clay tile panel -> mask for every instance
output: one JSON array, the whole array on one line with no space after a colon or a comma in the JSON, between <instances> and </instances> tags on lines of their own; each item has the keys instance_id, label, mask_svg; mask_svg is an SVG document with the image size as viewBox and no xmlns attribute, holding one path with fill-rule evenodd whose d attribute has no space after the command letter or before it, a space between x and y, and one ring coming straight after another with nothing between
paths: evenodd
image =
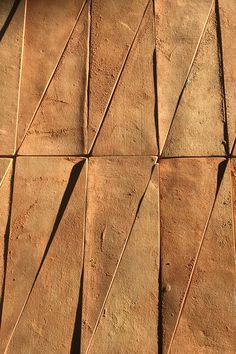
<instances>
[{"instance_id":1,"label":"clay tile panel","mask_svg":"<svg viewBox=\"0 0 236 354\"><path fill-rule=\"evenodd\" d=\"M224 102L223 97L222 84L219 73L222 71L222 65L219 56L219 46L217 33L218 23L216 9L213 7L209 18L188 78L183 92L177 107L163 150L163 156L203 156L226 155L228 147L226 132L226 121L223 108Z\"/></svg>"},{"instance_id":2,"label":"clay tile panel","mask_svg":"<svg viewBox=\"0 0 236 354\"><path fill-rule=\"evenodd\" d=\"M231 199L231 185L229 165L228 164L219 190L211 217L204 238L187 296L180 318L178 326L170 349L170 353L182 353L184 347L186 352L199 353L235 353L235 335L236 331L235 310L235 300L234 296L235 286L235 242L233 233Z\"/></svg>"},{"instance_id":3,"label":"clay tile panel","mask_svg":"<svg viewBox=\"0 0 236 354\"><path fill-rule=\"evenodd\" d=\"M47 263L54 270L59 261L55 255L55 249L51 258L46 257L49 248L55 238L62 240L57 247L59 257L60 252L64 252L70 246L64 240L69 234L72 244L75 230L77 234L81 233L83 222L81 211L83 207L84 195L77 195L77 184L80 191L85 189L85 180L84 161L79 158L29 157L18 157L16 164L10 238L8 248L7 270L3 311L1 352L3 352L22 311L43 261L49 259ZM52 279L53 275L45 270L44 277L51 280L51 291L58 286L57 281L63 275L65 270L61 269L55 278L56 285ZM44 295L45 306L50 306L50 292L40 282L41 290ZM78 210L78 217L75 222L75 206ZM42 316L42 313L36 311L35 316ZM76 258L79 264L80 252ZM78 204L74 203L75 197ZM69 262L66 256L65 262ZM79 226L75 225L78 220ZM73 202L69 203L71 197Z\"/></svg>"},{"instance_id":4,"label":"clay tile panel","mask_svg":"<svg viewBox=\"0 0 236 354\"><path fill-rule=\"evenodd\" d=\"M108 104L117 81L136 33L138 29L148 2L147 0L132 0L128 1L122 0L118 1L102 0L93 0L91 11L91 46L90 69L89 105L88 140L88 145L91 146L93 140Z\"/></svg>"},{"instance_id":5,"label":"clay tile panel","mask_svg":"<svg viewBox=\"0 0 236 354\"><path fill-rule=\"evenodd\" d=\"M20 101L18 131L18 141L17 146L20 145L29 126L38 104L60 58L71 33L77 17L81 12L84 1L80 0L75 1L71 0L66 1L60 0L40 0L38 1L28 1L27 4L25 30L24 48L22 74Z\"/></svg>"},{"instance_id":6,"label":"clay tile panel","mask_svg":"<svg viewBox=\"0 0 236 354\"><path fill-rule=\"evenodd\" d=\"M214 201L217 185L219 169L222 163L222 159L209 159L168 159L160 161L160 192L161 226L161 283L162 287L161 310L163 341L164 352L166 353L173 333L183 298L204 230L206 224Z\"/></svg>"},{"instance_id":7,"label":"clay tile panel","mask_svg":"<svg viewBox=\"0 0 236 354\"><path fill-rule=\"evenodd\" d=\"M153 11L153 5L150 3L145 14L136 38L131 50L117 86L109 108L104 118L104 123L98 133L97 140L92 151L94 156L111 155L157 155L157 127L156 104L156 98L154 78L155 70L154 62L155 58L155 45Z\"/></svg>"},{"instance_id":8,"label":"clay tile panel","mask_svg":"<svg viewBox=\"0 0 236 354\"><path fill-rule=\"evenodd\" d=\"M75 185L54 239L53 239L48 252L23 313L18 323L7 351L7 353L25 353L28 351L44 353L69 353L73 337L77 308L81 312L79 299L82 290L81 285L81 273L83 261L83 248L84 242L83 238L85 202L86 172L86 168L83 168L84 162L79 162L77 167L78 171L74 170L75 175L80 173L78 180ZM76 337L80 334L75 332Z\"/></svg>"},{"instance_id":9,"label":"clay tile panel","mask_svg":"<svg viewBox=\"0 0 236 354\"><path fill-rule=\"evenodd\" d=\"M19 154L38 155L76 155L86 153L87 107L87 58L88 54L87 50L88 34L89 30L88 25L89 6L85 5L76 25L63 55L61 59L46 93L23 142L22 146L19 150Z\"/></svg>"},{"instance_id":10,"label":"clay tile panel","mask_svg":"<svg viewBox=\"0 0 236 354\"><path fill-rule=\"evenodd\" d=\"M15 139L17 120L17 108L21 61L22 45L22 38L24 18L25 1L21 1L19 5L15 8L13 5L14 1L2 0L0 6L0 24L1 28L0 51L0 104L1 108L0 113L0 155L13 155L15 150ZM12 8L15 10L7 27L6 24L7 20Z\"/></svg>"},{"instance_id":11,"label":"clay tile panel","mask_svg":"<svg viewBox=\"0 0 236 354\"><path fill-rule=\"evenodd\" d=\"M90 353L138 353L142 352L151 353L157 353L158 349L158 293L159 249L159 200L158 196L159 192L158 168L156 166L142 201L134 223L133 228L116 272L110 291L102 309L101 316L92 340L90 344Z\"/></svg>"},{"instance_id":12,"label":"clay tile panel","mask_svg":"<svg viewBox=\"0 0 236 354\"><path fill-rule=\"evenodd\" d=\"M155 0L156 18L156 30L157 67L158 77L157 81L158 89L158 111L159 123L160 145L161 150L162 150L177 104L195 53L201 33L204 27L211 6L212 0L200 0L183 1L161 0Z\"/></svg>"},{"instance_id":13,"label":"clay tile panel","mask_svg":"<svg viewBox=\"0 0 236 354\"><path fill-rule=\"evenodd\" d=\"M136 215L139 205L140 200L150 179L152 170L155 163L155 158L149 157L104 157L90 159L89 166L88 193L88 207L86 229L86 245L85 250L83 316L82 351L86 349L88 345L103 303L114 273L116 266Z\"/></svg>"}]
</instances>

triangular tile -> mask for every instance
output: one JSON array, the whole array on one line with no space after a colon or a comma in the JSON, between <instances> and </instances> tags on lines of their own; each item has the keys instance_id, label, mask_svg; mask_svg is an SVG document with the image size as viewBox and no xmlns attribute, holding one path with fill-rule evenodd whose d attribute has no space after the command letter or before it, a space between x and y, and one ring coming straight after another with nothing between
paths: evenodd
<instances>
[{"instance_id":1,"label":"triangular tile","mask_svg":"<svg viewBox=\"0 0 236 354\"><path fill-rule=\"evenodd\" d=\"M101 0L93 0L91 11L91 44L90 75L89 115L88 130L88 146L91 146L93 140L102 119L117 80L136 32L141 21L148 2L147 0L116 1L115 3L109 0L99 1Z\"/></svg>"},{"instance_id":2,"label":"triangular tile","mask_svg":"<svg viewBox=\"0 0 236 354\"><path fill-rule=\"evenodd\" d=\"M15 137L16 131L17 111L18 93L19 85L20 69L22 46L22 39L24 16L25 1L21 1L3 37L0 42L0 78L1 76L0 85L0 103L1 107L0 114L0 155L13 155L15 147ZM11 9L11 1L6 0L1 1L0 16L1 23L3 25Z\"/></svg>"},{"instance_id":3,"label":"triangular tile","mask_svg":"<svg viewBox=\"0 0 236 354\"><path fill-rule=\"evenodd\" d=\"M86 169L83 169L68 203L66 210L61 223L58 228L56 236L52 242L49 250L26 306L14 332L12 339L8 348L7 353L20 353L25 354L26 352L39 353L70 353L71 344L73 335L76 312L79 297L81 280L81 272L83 260L83 226L85 201Z\"/></svg>"},{"instance_id":4,"label":"triangular tile","mask_svg":"<svg viewBox=\"0 0 236 354\"><path fill-rule=\"evenodd\" d=\"M205 236L194 273L185 304L173 342L170 353L183 353L183 347L186 353L235 353L235 335L236 331L235 310L235 241L233 236L232 221L231 198L231 185L229 169L229 164L228 166L221 185Z\"/></svg>"},{"instance_id":5,"label":"triangular tile","mask_svg":"<svg viewBox=\"0 0 236 354\"><path fill-rule=\"evenodd\" d=\"M61 60L38 111L21 147L18 154L41 155L76 155L86 153L85 139L86 135L87 114L86 107L87 80L86 76L88 28L88 5L86 5L69 41Z\"/></svg>"},{"instance_id":6,"label":"triangular tile","mask_svg":"<svg viewBox=\"0 0 236 354\"><path fill-rule=\"evenodd\" d=\"M155 89L153 65L155 44L153 16L153 5L150 3L129 56L126 63L110 105L93 150L93 156L114 155L157 155L157 135L155 118Z\"/></svg>"},{"instance_id":7,"label":"triangular tile","mask_svg":"<svg viewBox=\"0 0 236 354\"><path fill-rule=\"evenodd\" d=\"M4 348L8 339L17 320L33 283L41 261L50 238L54 236L58 222L65 222L69 223L68 218L64 221L64 212L68 202L68 199L73 190L73 186L76 181L77 175L77 167L84 163L82 159L44 157L40 158L28 157L17 157L16 168L14 183L14 190L11 220L11 230L8 251L7 270L3 316L1 339L1 352L4 352ZM66 211L70 214L70 209ZM72 216L74 212L72 208Z\"/></svg>"},{"instance_id":8,"label":"triangular tile","mask_svg":"<svg viewBox=\"0 0 236 354\"><path fill-rule=\"evenodd\" d=\"M200 36L208 15L212 0L171 1L161 0L155 0L156 14L156 25L157 29L156 38L157 62L157 68L158 76L157 80L158 92L158 110L160 149L162 150L176 106L195 52Z\"/></svg>"},{"instance_id":9,"label":"triangular tile","mask_svg":"<svg viewBox=\"0 0 236 354\"><path fill-rule=\"evenodd\" d=\"M161 298L162 304L162 321L163 343L164 352L168 352L167 351L177 318L183 296L185 292L193 264L208 217L214 201L216 191L218 174L218 169L222 160L220 159L198 159L165 159L160 161L160 198L161 220L161 272L162 294Z\"/></svg>"},{"instance_id":10,"label":"triangular tile","mask_svg":"<svg viewBox=\"0 0 236 354\"><path fill-rule=\"evenodd\" d=\"M109 294L89 351L91 353L158 353L158 283L159 261L159 224L158 171L156 166L148 187L144 196L125 250L114 279L111 290Z\"/></svg>"},{"instance_id":11,"label":"triangular tile","mask_svg":"<svg viewBox=\"0 0 236 354\"><path fill-rule=\"evenodd\" d=\"M136 214L139 203L151 175L152 168L155 163L155 158L147 157L103 157L99 158L91 158L89 162L88 207L86 230L85 265L84 286L83 315L82 352L86 349L108 289L119 258L126 239L130 231L131 226Z\"/></svg>"},{"instance_id":12,"label":"triangular tile","mask_svg":"<svg viewBox=\"0 0 236 354\"><path fill-rule=\"evenodd\" d=\"M18 129L18 146L20 145L31 120L42 95L53 71L60 57L68 39L77 17L82 7L84 0L75 1L71 0L64 2L63 0L55 1L49 1L44 0L40 1L28 1L27 5L25 31L24 49L21 88L19 116Z\"/></svg>"},{"instance_id":13,"label":"triangular tile","mask_svg":"<svg viewBox=\"0 0 236 354\"><path fill-rule=\"evenodd\" d=\"M204 33L190 73L173 121L163 150L163 156L201 156L224 155L226 151L225 146L226 142L225 131L225 119L223 111L223 103L222 90L220 76L220 65L218 51L217 22L214 8L213 8Z\"/></svg>"},{"instance_id":14,"label":"triangular tile","mask_svg":"<svg viewBox=\"0 0 236 354\"><path fill-rule=\"evenodd\" d=\"M12 160L3 158L0 161L0 211L1 209L0 216L0 304L2 305L3 286L4 278L4 273L6 264L5 263L5 252L6 238L7 226L9 217L10 201L11 187L12 165Z\"/></svg>"}]
</instances>

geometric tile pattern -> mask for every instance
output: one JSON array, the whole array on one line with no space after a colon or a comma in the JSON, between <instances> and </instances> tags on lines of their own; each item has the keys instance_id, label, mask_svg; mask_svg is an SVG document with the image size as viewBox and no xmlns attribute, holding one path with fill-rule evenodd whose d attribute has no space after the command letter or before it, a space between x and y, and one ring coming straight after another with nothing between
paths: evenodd
<instances>
[{"instance_id":1,"label":"geometric tile pattern","mask_svg":"<svg viewBox=\"0 0 236 354\"><path fill-rule=\"evenodd\" d=\"M236 97L235 88L236 40L236 5L233 1L213 0L174 1L158 0L119 1L81 0L56 1L2 0L0 4L0 255L0 307L1 329L0 352L5 354L46 353L165 353L235 353L236 318L235 313L236 156Z\"/></svg>"}]
</instances>

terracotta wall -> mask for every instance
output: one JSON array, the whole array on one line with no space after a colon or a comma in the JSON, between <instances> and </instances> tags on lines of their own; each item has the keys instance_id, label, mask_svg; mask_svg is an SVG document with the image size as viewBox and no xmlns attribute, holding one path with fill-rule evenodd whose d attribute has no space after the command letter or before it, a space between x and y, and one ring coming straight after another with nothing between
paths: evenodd
<instances>
[{"instance_id":1,"label":"terracotta wall","mask_svg":"<svg viewBox=\"0 0 236 354\"><path fill-rule=\"evenodd\" d=\"M232 0L66 0L1 0L0 5L0 270L0 300L1 332L0 353L9 354L93 354L131 354L236 353L235 256L234 210L236 211L236 89L236 2Z\"/></svg>"}]
</instances>

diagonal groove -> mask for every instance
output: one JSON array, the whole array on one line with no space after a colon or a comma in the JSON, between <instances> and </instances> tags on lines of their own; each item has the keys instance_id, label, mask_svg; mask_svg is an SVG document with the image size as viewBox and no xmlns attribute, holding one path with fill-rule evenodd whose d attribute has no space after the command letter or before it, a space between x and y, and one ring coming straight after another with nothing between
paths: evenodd
<instances>
[{"instance_id":1,"label":"diagonal groove","mask_svg":"<svg viewBox=\"0 0 236 354\"><path fill-rule=\"evenodd\" d=\"M217 176L216 189L215 196L208 216L203 232L202 237L200 241L199 247L197 251L193 266L190 275L187 285L180 308L172 335L169 346L167 352L167 354L171 352L172 345L175 338L178 327L183 311L192 282L195 271L200 255L204 241L205 237L211 218L215 205L220 188L224 175L229 160L227 159L219 163Z\"/></svg>"},{"instance_id":2,"label":"diagonal groove","mask_svg":"<svg viewBox=\"0 0 236 354\"><path fill-rule=\"evenodd\" d=\"M143 193L139 201L135 214L134 218L132 222L130 230L127 237L125 241L120 255L115 269L105 297L103 303L93 330L88 346L85 352L85 354L87 354L88 353L90 349L95 335L102 315L108 298L113 285L122 259L124 254L131 235L132 233L133 228L141 206L147 190L149 186L153 173L157 164L156 160L155 163L152 167L151 171L150 176L147 183Z\"/></svg>"},{"instance_id":3,"label":"diagonal groove","mask_svg":"<svg viewBox=\"0 0 236 354\"><path fill-rule=\"evenodd\" d=\"M5 350L4 354L7 353L8 347L10 343L22 315L29 299L36 282L49 250L63 217L65 211L69 202L74 189L82 171L84 164L86 160L79 162L73 166L67 185L60 204L55 220L52 231L47 244L41 261L31 287L26 298L21 310L14 327L11 334Z\"/></svg>"},{"instance_id":4,"label":"diagonal groove","mask_svg":"<svg viewBox=\"0 0 236 354\"><path fill-rule=\"evenodd\" d=\"M120 80L125 66L132 50L134 44L137 37L144 18L148 8L151 2L151 0L149 0L147 4L141 19L134 36L131 44L128 50L125 58L123 63L122 64L121 68L114 85L106 107L103 115L101 120L99 124L91 145L88 151L88 154L91 155L102 127L103 125L110 106L116 90L118 86Z\"/></svg>"},{"instance_id":5,"label":"diagonal groove","mask_svg":"<svg viewBox=\"0 0 236 354\"><path fill-rule=\"evenodd\" d=\"M52 80L58 67L62 57L68 45L68 43L80 18L81 15L87 2L87 0L84 0L84 2L77 16L74 24L67 39L62 51L54 68L45 87L43 92L38 103L31 119L29 123L22 139L17 148L16 153L17 154L23 143L32 124L39 109L44 98Z\"/></svg>"},{"instance_id":6,"label":"diagonal groove","mask_svg":"<svg viewBox=\"0 0 236 354\"><path fill-rule=\"evenodd\" d=\"M208 14L201 33L196 47L194 53L189 67L187 73L183 86L178 99L177 102L175 110L171 121L170 126L166 135L160 154L163 152L167 142L171 129L173 125L174 120L180 104L184 91L187 85L188 80L193 67L194 62L200 46L201 42L207 26L213 7L215 0L212 0L212 1Z\"/></svg>"},{"instance_id":7,"label":"diagonal groove","mask_svg":"<svg viewBox=\"0 0 236 354\"><path fill-rule=\"evenodd\" d=\"M0 42L1 42L14 16L21 1L22 0L15 0L9 13L0 31Z\"/></svg>"}]
</instances>

